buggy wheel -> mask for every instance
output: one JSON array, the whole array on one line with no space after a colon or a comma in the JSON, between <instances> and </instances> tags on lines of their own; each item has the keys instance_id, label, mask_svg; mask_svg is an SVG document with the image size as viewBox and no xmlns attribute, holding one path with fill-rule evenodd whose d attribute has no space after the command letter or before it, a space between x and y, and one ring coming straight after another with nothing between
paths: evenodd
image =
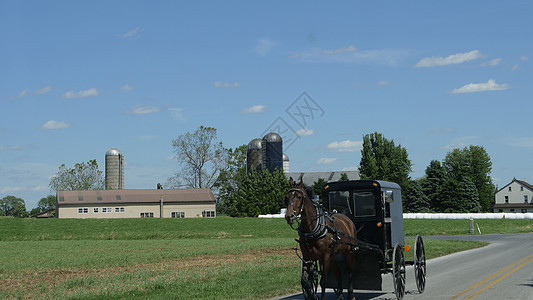
<instances>
[{"instance_id":1,"label":"buggy wheel","mask_svg":"<svg viewBox=\"0 0 533 300\"><path fill-rule=\"evenodd\" d=\"M405 292L405 278L406 274L405 267L405 262L403 250L403 246L397 243L395 246L393 253L392 272L394 288L397 299L403 299Z\"/></svg>"},{"instance_id":2,"label":"buggy wheel","mask_svg":"<svg viewBox=\"0 0 533 300\"><path fill-rule=\"evenodd\" d=\"M311 299L313 300L318 298L317 296L317 292L319 280L319 276L318 263L314 261L308 264L308 268L304 270L304 263L302 260L301 267L301 280L302 292L305 300Z\"/></svg>"},{"instance_id":3,"label":"buggy wheel","mask_svg":"<svg viewBox=\"0 0 533 300\"><path fill-rule=\"evenodd\" d=\"M426 259L424 246L422 238L419 234L416 237L414 249L414 267L415 279L417 287L419 293L423 293L425 289L426 281Z\"/></svg>"}]
</instances>

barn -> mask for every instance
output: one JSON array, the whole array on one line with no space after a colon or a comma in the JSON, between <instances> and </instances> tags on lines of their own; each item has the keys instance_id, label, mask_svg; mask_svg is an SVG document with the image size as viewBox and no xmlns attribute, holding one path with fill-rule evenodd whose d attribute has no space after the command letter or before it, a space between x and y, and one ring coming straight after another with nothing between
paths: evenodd
<instances>
[{"instance_id":1,"label":"barn","mask_svg":"<svg viewBox=\"0 0 533 300\"><path fill-rule=\"evenodd\" d=\"M133 189L66 191L57 191L56 197L57 205L57 218L181 218L216 217L216 200L211 190L207 188L199 189Z\"/></svg>"}]
</instances>

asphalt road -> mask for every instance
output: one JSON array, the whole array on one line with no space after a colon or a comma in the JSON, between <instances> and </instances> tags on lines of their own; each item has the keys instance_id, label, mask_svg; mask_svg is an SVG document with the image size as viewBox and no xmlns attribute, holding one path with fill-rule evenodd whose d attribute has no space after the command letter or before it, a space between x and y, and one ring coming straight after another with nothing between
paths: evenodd
<instances>
[{"instance_id":1,"label":"asphalt road","mask_svg":"<svg viewBox=\"0 0 533 300\"><path fill-rule=\"evenodd\" d=\"M404 299L522 299L533 300L533 233L525 234L485 235L441 237L425 237L425 239L431 238L453 240L467 240L486 241L490 243L487 247L461 252L427 261L427 280L425 292L420 295L417 290L412 267L407 266L406 283L406 294ZM355 291L356 299L396 299L392 282L392 275L387 273L383 277L383 291ZM277 299L304 299L300 293L283 297ZM333 291L327 290L326 299L338 299Z\"/></svg>"}]
</instances>

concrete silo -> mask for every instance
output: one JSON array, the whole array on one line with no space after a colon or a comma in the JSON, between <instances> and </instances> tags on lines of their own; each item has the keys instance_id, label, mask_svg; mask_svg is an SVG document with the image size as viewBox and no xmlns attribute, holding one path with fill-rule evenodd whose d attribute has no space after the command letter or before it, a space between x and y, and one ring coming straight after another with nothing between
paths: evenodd
<instances>
[{"instance_id":1,"label":"concrete silo","mask_svg":"<svg viewBox=\"0 0 533 300\"><path fill-rule=\"evenodd\" d=\"M270 132L263 137L262 142L262 164L263 168L267 169L271 172L274 172L275 169L283 170L283 153L282 140L281 136L274 132Z\"/></svg>"},{"instance_id":2,"label":"concrete silo","mask_svg":"<svg viewBox=\"0 0 533 300\"><path fill-rule=\"evenodd\" d=\"M249 142L248 146L247 147L247 172L251 170L252 167L255 167L257 170L261 169L262 159L262 139L256 138Z\"/></svg>"},{"instance_id":3,"label":"concrete silo","mask_svg":"<svg viewBox=\"0 0 533 300\"><path fill-rule=\"evenodd\" d=\"M288 173L290 172L289 163L289 158L284 152L283 157L283 169L284 173Z\"/></svg>"},{"instance_id":4,"label":"concrete silo","mask_svg":"<svg viewBox=\"0 0 533 300\"><path fill-rule=\"evenodd\" d=\"M120 151L115 148L111 148L106 152L105 159L105 189L124 189L124 157Z\"/></svg>"}]
</instances>

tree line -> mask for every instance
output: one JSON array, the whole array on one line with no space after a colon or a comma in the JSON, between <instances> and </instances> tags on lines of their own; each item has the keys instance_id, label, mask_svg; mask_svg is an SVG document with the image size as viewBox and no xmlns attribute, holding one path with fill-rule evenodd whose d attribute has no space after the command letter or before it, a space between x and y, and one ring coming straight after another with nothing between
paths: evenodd
<instances>
[{"instance_id":1,"label":"tree line","mask_svg":"<svg viewBox=\"0 0 533 300\"><path fill-rule=\"evenodd\" d=\"M363 135L359 173L361 179L383 180L398 183L402 189L404 212L489 212L493 204L495 187L490 176L492 165L489 155L483 147L474 145L450 151L442 161L434 160L427 166L424 177L411 179L412 163L405 148L386 138L379 132ZM272 173L267 170L246 170L246 144L233 148L224 148L222 142L218 141L216 128L201 126L195 131L180 135L171 143L178 163L177 172L166 181L166 188L211 188L217 197L217 213L237 217L254 217L260 214L278 213L283 206L283 198L290 184L281 169ZM77 163L71 168L61 165L58 172L52 177L49 185L52 192L59 190L92 190L105 188L102 173L99 169L96 160L91 160L86 163ZM40 201L38 207L30 212L26 211L24 200L10 195L0 199L0 216L12 216L23 217L55 207L55 195L50 195ZM312 185L316 194L327 181L320 179ZM340 180L348 180L344 173Z\"/></svg>"}]
</instances>

